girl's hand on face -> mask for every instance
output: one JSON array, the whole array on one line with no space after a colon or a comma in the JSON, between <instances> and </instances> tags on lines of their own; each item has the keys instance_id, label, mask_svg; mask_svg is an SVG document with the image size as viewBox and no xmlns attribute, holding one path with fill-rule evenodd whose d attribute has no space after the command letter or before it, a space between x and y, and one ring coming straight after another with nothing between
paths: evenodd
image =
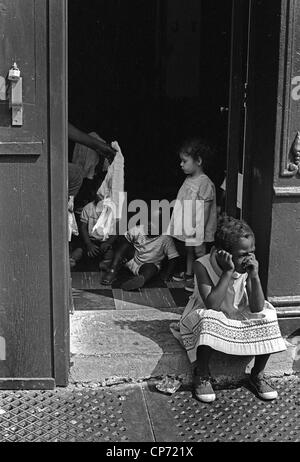
<instances>
[{"instance_id":1,"label":"girl's hand on face","mask_svg":"<svg viewBox=\"0 0 300 462\"><path fill-rule=\"evenodd\" d=\"M231 254L224 250L221 250L217 251L217 261L219 265L223 271L224 272L232 271L233 272L235 268L234 265Z\"/></svg>"},{"instance_id":2,"label":"girl's hand on face","mask_svg":"<svg viewBox=\"0 0 300 462\"><path fill-rule=\"evenodd\" d=\"M248 272L249 277L253 278L258 276L259 265L257 260L256 259L254 254L252 253L247 257L245 259L242 265L245 270L246 268L247 274Z\"/></svg>"}]
</instances>

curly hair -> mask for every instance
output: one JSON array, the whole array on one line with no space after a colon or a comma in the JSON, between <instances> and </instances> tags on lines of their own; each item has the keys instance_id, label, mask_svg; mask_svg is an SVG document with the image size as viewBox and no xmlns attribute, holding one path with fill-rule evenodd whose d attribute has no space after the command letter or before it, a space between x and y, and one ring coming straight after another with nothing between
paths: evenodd
<instances>
[{"instance_id":1,"label":"curly hair","mask_svg":"<svg viewBox=\"0 0 300 462\"><path fill-rule=\"evenodd\" d=\"M249 225L244 221L222 214L218 220L217 229L215 233L215 245L217 249L222 249L231 252L234 245L242 238L247 238L252 237L255 241L255 237L253 232Z\"/></svg>"},{"instance_id":2,"label":"curly hair","mask_svg":"<svg viewBox=\"0 0 300 462\"><path fill-rule=\"evenodd\" d=\"M180 146L177 153L184 153L189 156L190 156L196 161L198 161L200 157L202 161L203 170L206 171L210 168L211 164L212 164L215 153L212 147L203 139L199 137L190 137L185 140Z\"/></svg>"}]
</instances>

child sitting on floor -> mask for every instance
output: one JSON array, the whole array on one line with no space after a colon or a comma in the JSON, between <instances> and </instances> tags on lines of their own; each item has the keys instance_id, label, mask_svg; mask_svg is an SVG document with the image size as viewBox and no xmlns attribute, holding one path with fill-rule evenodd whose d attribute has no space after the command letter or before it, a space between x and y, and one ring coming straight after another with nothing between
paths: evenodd
<instances>
[{"instance_id":1,"label":"child sitting on floor","mask_svg":"<svg viewBox=\"0 0 300 462\"><path fill-rule=\"evenodd\" d=\"M82 256L85 253L90 259L96 259L99 264L99 269L106 270L110 266L113 257L112 244L115 240L115 236L111 236L105 240L104 236L99 235L97 231L93 229L104 207L103 202L100 196L94 193L95 199L84 207L81 213L79 230L81 238L85 248L83 249L78 248L73 251L77 254Z\"/></svg>"},{"instance_id":2,"label":"child sitting on floor","mask_svg":"<svg viewBox=\"0 0 300 462\"><path fill-rule=\"evenodd\" d=\"M134 274L133 278L125 282L121 287L124 290L134 290L143 287L145 283L157 275L161 270L161 265L166 256L168 259L168 264L165 272L161 274L162 279L166 281L170 278L174 270L177 259L179 255L176 249L172 237L159 234L160 224L155 223L160 221L160 214L158 210L152 214L152 220L148 224L148 228L146 231L143 225L133 227L124 236L120 237L119 244L117 249L111 266L107 274L102 283L108 285L112 283L116 276L118 270L125 258L127 260L126 265L129 270Z\"/></svg>"}]
</instances>

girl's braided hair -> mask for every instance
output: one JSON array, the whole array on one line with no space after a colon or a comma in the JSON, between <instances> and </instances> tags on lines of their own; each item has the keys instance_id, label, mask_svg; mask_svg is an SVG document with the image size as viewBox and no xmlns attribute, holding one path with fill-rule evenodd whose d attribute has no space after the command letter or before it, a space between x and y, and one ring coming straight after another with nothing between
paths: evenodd
<instances>
[{"instance_id":1,"label":"girl's braided hair","mask_svg":"<svg viewBox=\"0 0 300 462\"><path fill-rule=\"evenodd\" d=\"M185 140L180 146L179 153L184 153L192 157L195 161L199 161L199 156L202 160L203 170L207 173L213 163L213 161L215 154L214 150L203 138L197 137L190 137Z\"/></svg>"},{"instance_id":2,"label":"girl's braided hair","mask_svg":"<svg viewBox=\"0 0 300 462\"><path fill-rule=\"evenodd\" d=\"M234 245L242 238L247 238L252 237L255 241L255 237L253 232L249 225L244 221L222 214L218 220L217 229L215 233L215 245L217 249L222 249L228 252L231 252Z\"/></svg>"}]
</instances>

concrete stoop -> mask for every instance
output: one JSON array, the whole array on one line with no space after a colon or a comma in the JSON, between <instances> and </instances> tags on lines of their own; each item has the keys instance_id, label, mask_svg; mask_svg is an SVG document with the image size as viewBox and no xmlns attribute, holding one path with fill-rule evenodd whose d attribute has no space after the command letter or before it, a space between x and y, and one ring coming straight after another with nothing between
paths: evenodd
<instances>
[{"instance_id":1,"label":"concrete stoop","mask_svg":"<svg viewBox=\"0 0 300 462\"><path fill-rule=\"evenodd\" d=\"M138 310L99 311L79 311L71 315L71 360L70 383L98 383L106 385L124 381L134 381L160 377L167 375L180 377L184 384L191 384L191 367L184 349L174 337L170 331L170 323L179 320L182 310L174 308L171 312L145 308ZM211 358L210 365L211 373L217 383L239 382L243 380L249 372L253 363L253 357L244 357L230 356L215 352ZM268 363L266 372L269 376L278 377L295 374L300 371L300 338L295 337L292 342L286 341L288 347L286 351L272 355Z\"/></svg>"}]
</instances>

